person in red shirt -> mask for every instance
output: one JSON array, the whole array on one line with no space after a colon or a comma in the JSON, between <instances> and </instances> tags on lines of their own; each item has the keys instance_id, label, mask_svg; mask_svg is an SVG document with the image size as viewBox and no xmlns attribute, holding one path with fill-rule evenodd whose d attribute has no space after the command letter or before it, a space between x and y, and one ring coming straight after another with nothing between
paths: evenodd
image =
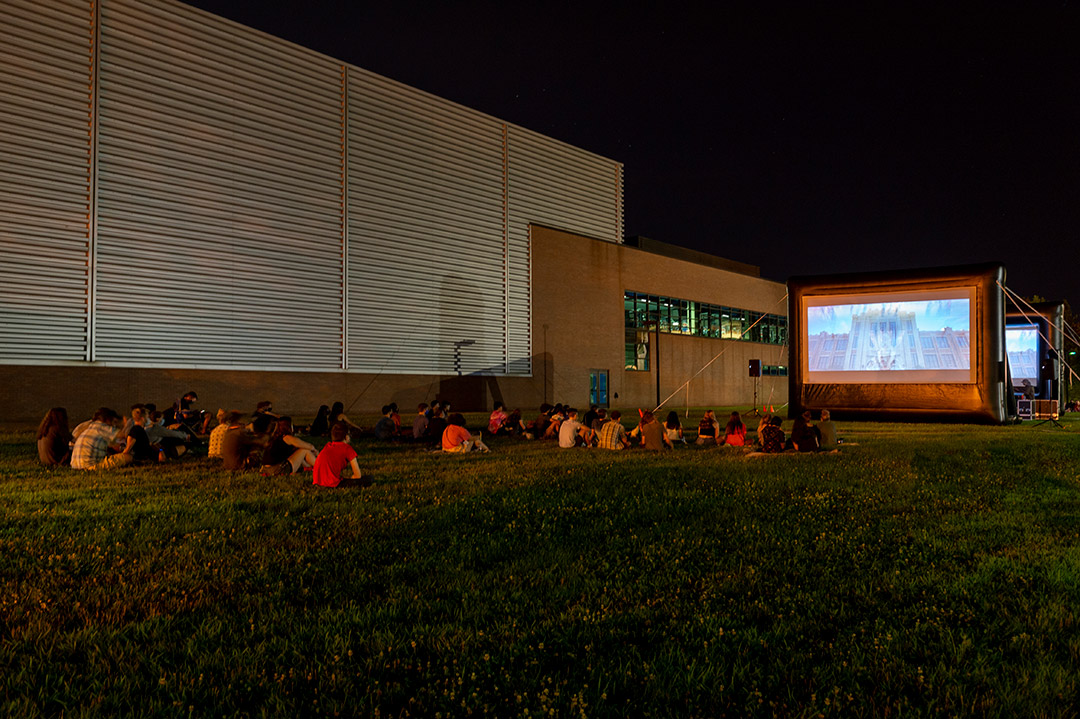
<instances>
[{"instance_id":1,"label":"person in red shirt","mask_svg":"<svg viewBox=\"0 0 1080 719\"><path fill-rule=\"evenodd\" d=\"M313 484L326 487L335 487L350 484L361 484L361 471L358 464L356 451L347 442L347 427L344 422L338 422L332 426L330 432L331 440L322 450L316 459L313 470ZM351 470L351 477L347 479L342 478L342 471L348 465Z\"/></svg>"}]
</instances>

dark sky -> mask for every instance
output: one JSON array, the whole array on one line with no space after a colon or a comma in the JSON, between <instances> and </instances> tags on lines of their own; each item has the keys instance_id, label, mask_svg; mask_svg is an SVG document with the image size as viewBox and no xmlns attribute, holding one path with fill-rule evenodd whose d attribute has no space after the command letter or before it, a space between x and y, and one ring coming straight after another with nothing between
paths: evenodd
<instances>
[{"instance_id":1,"label":"dark sky","mask_svg":"<svg viewBox=\"0 0 1080 719\"><path fill-rule=\"evenodd\" d=\"M768 278L1001 261L1008 268L1007 285L1018 293L1080 302L1075 281L1080 261L1080 3L856 3L716 2L701 10L640 3L384 2L190 0L191 4L625 164L627 235L642 235L757 265Z\"/></svg>"}]
</instances>

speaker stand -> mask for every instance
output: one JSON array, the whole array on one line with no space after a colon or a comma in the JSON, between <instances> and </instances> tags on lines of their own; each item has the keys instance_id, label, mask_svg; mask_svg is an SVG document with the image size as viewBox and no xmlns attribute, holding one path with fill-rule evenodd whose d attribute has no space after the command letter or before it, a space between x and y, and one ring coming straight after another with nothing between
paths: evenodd
<instances>
[{"instance_id":1,"label":"speaker stand","mask_svg":"<svg viewBox=\"0 0 1080 719\"><path fill-rule=\"evenodd\" d=\"M746 415L748 416L761 417L762 415L758 408L758 383L761 377L753 377L753 384L754 388L753 397L753 410Z\"/></svg>"}]
</instances>

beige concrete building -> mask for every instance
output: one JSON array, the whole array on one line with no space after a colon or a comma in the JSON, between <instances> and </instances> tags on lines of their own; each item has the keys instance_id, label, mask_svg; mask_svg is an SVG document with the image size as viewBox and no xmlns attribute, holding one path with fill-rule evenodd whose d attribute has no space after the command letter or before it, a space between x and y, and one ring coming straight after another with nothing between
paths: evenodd
<instances>
[{"instance_id":1,"label":"beige concrete building","mask_svg":"<svg viewBox=\"0 0 1080 719\"><path fill-rule=\"evenodd\" d=\"M787 401L786 286L760 278L758 268L648 240L632 245L606 243L534 225L531 232L535 262L533 347L537 349L532 398L586 405L603 397L594 396L599 372L607 373L607 401L595 402L612 406L653 408L660 401L671 407L752 405L756 382L759 402L779 406ZM645 323L632 321L626 292L685 304L678 322L671 316L647 316ZM718 329L699 314L702 305L729 311ZM758 380L748 376L751 359L760 360L764 372ZM768 338L759 333L767 323L773 331ZM660 322L658 334L649 322ZM744 317L737 317L735 310L745 310Z\"/></svg>"}]
</instances>

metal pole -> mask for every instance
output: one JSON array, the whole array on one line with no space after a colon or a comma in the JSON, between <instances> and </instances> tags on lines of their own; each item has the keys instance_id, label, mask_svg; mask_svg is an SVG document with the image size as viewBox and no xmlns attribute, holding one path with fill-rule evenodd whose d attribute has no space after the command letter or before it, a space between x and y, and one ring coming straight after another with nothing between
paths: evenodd
<instances>
[{"instance_id":1,"label":"metal pole","mask_svg":"<svg viewBox=\"0 0 1080 719\"><path fill-rule=\"evenodd\" d=\"M661 403L660 378L660 360L659 347L660 325L659 319L658 318L655 324L656 334L655 349L656 381L656 406L659 407Z\"/></svg>"}]
</instances>

